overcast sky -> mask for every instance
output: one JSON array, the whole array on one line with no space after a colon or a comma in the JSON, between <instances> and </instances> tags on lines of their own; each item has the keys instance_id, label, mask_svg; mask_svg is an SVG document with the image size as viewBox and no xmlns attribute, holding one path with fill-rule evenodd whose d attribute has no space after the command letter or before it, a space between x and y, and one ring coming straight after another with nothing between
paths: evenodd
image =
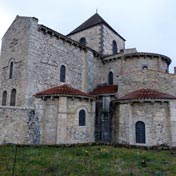
<instances>
[{"instance_id":1,"label":"overcast sky","mask_svg":"<svg viewBox=\"0 0 176 176\"><path fill-rule=\"evenodd\" d=\"M126 39L126 48L131 48L136 47L138 51L159 53L167 56L171 58L172 60L170 71L173 72L173 67L176 66L176 0L0 0L0 39L3 35L15 18L17 14L21 16L30 16L35 17L39 19L39 23L51 28L61 33L66 35L79 25L82 23L95 13L97 8L100 16L101 16L122 36Z\"/></svg>"}]
</instances>

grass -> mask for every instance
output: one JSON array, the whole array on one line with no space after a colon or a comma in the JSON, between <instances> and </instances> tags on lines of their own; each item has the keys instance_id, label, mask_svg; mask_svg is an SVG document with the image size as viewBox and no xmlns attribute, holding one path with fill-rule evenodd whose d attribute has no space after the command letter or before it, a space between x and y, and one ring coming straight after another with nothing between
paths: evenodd
<instances>
[{"instance_id":1,"label":"grass","mask_svg":"<svg viewBox=\"0 0 176 176\"><path fill-rule=\"evenodd\" d=\"M25 146L5 145L0 146L0 176L115 176L113 175L122 176L176 176L176 150L145 150L137 149L119 148L111 146L102 145L86 146L72 146L68 147L58 146ZM16 159L15 156L15 151L16 153Z\"/></svg>"}]
</instances>

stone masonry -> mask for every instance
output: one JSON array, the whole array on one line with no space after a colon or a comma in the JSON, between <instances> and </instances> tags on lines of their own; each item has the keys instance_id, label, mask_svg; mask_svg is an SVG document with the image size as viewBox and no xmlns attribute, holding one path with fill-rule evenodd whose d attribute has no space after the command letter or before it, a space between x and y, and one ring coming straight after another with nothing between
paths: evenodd
<instances>
[{"instance_id":1,"label":"stone masonry","mask_svg":"<svg viewBox=\"0 0 176 176\"><path fill-rule=\"evenodd\" d=\"M128 49L125 48L125 39L121 36L101 17L96 13L68 35L64 35L39 23L37 18L17 16L3 37L0 60L0 143L37 144L60 144L94 142L110 142L134 145L142 145L146 146L161 145L176 146L176 89L176 75L169 73L169 66L172 60L166 56L160 54L144 52L137 52L136 48ZM86 41L85 46L79 42L83 37ZM39 92L42 92L41 96L37 96ZM117 89L112 89L114 85ZM60 69L64 67L64 71Z\"/></svg>"}]
</instances>

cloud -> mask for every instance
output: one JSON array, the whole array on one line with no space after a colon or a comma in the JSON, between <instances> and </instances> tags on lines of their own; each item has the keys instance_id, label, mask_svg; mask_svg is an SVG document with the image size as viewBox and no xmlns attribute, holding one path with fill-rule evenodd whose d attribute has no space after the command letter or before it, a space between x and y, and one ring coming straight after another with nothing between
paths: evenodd
<instances>
[{"instance_id":1,"label":"cloud","mask_svg":"<svg viewBox=\"0 0 176 176\"><path fill-rule=\"evenodd\" d=\"M34 0L27 1L21 0L17 0L13 1L9 0L2 0L0 8L0 38L10 25L14 19L17 14L27 16L34 16L38 18L40 24L43 24L61 33L66 34L71 31L95 13L97 8L99 14L120 34L126 39L126 47L136 47L139 51L143 51L156 52L168 55L173 61L173 66L176 65L176 54L175 50L176 42L176 25L175 21L176 17L176 13L175 9L176 5L176 0L107 0L52 0L48 1Z\"/></svg>"}]
</instances>

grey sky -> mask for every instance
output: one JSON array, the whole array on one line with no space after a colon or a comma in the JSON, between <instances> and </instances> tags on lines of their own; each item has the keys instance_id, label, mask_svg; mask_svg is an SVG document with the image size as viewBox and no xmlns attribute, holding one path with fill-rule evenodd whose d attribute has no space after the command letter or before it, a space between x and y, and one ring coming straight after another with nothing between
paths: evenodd
<instances>
[{"instance_id":1,"label":"grey sky","mask_svg":"<svg viewBox=\"0 0 176 176\"><path fill-rule=\"evenodd\" d=\"M138 51L152 52L157 53L164 54L172 59L172 63L170 71L172 72L174 66L176 66L176 0L48 0L4 0L0 0L0 39L3 35L15 18L17 14L21 16L34 16L39 19L39 23L49 27L63 34L67 34L95 13L97 7L99 15L103 17L116 31L126 39L126 48L136 47Z\"/></svg>"}]
</instances>

